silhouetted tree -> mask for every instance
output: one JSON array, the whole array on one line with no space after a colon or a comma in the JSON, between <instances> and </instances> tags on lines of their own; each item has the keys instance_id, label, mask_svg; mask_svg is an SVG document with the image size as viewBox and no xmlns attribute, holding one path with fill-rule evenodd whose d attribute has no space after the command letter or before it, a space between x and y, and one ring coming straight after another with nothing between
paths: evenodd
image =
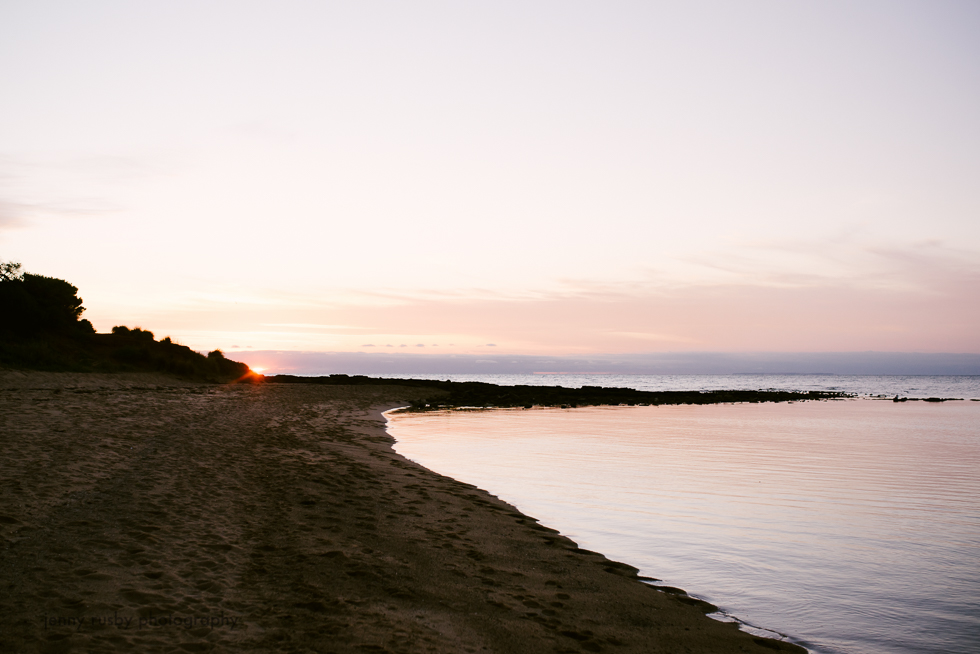
<instances>
[{"instance_id":1,"label":"silhouetted tree","mask_svg":"<svg viewBox=\"0 0 980 654\"><path fill-rule=\"evenodd\" d=\"M18 281L22 279L21 264L16 262L4 262L0 261L0 282L5 281Z\"/></svg>"},{"instance_id":2,"label":"silhouetted tree","mask_svg":"<svg viewBox=\"0 0 980 654\"><path fill-rule=\"evenodd\" d=\"M25 273L23 277L23 282L25 289L37 304L40 315L38 317L42 328L59 329L70 328L78 322L81 314L85 309L82 305L83 300L77 296L78 289L67 281L55 278Z\"/></svg>"},{"instance_id":3,"label":"silhouetted tree","mask_svg":"<svg viewBox=\"0 0 980 654\"><path fill-rule=\"evenodd\" d=\"M24 336L34 336L48 331L67 334L95 332L89 320L81 320L80 316L85 309L82 305L83 300L77 296L78 288L61 279L21 272L19 263L8 262L0 264L0 330Z\"/></svg>"}]
</instances>

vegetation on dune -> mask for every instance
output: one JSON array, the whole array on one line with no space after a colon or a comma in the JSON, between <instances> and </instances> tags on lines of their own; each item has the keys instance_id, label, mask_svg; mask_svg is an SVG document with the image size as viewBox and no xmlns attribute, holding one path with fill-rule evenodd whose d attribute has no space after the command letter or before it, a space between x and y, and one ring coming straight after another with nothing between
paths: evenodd
<instances>
[{"instance_id":1,"label":"vegetation on dune","mask_svg":"<svg viewBox=\"0 0 980 654\"><path fill-rule=\"evenodd\" d=\"M219 382L253 378L247 365L227 359L219 349L205 356L173 341L168 337L157 342L152 332L138 328L114 327L111 334L97 334L89 321L80 317L85 310L77 288L64 280L22 272L20 263L0 262L0 367L52 371L91 372L164 372L195 380Z\"/></svg>"},{"instance_id":2,"label":"vegetation on dune","mask_svg":"<svg viewBox=\"0 0 980 654\"><path fill-rule=\"evenodd\" d=\"M767 390L667 391L642 391L626 388L613 388L586 386L576 389L557 386L532 386L526 385L502 386L481 382L460 382L408 379L384 379L336 374L322 377L300 377L288 375L264 376L265 383L306 383L336 385L398 385L429 388L436 390L430 398L411 401L410 411L424 411L463 407L529 408L536 406L571 408L581 406L622 405L709 404L740 402L778 402L846 398L844 393L820 391L797 392L791 391Z\"/></svg>"},{"instance_id":3,"label":"vegetation on dune","mask_svg":"<svg viewBox=\"0 0 980 654\"><path fill-rule=\"evenodd\" d=\"M28 337L55 334L66 336L93 334L94 329L89 321L81 318L83 300L77 296L78 289L64 280L21 272L21 265L17 263L0 263L0 332L9 337Z\"/></svg>"}]
</instances>

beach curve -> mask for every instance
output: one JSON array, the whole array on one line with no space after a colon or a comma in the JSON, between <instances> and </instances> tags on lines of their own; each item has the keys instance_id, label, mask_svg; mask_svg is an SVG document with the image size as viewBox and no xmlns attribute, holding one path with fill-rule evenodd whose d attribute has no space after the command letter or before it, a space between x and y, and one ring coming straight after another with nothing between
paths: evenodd
<instances>
[{"instance_id":1,"label":"beach curve","mask_svg":"<svg viewBox=\"0 0 980 654\"><path fill-rule=\"evenodd\" d=\"M0 647L5 651L185 651L466 652L724 652L805 651L790 643L762 639L706 617L697 599L658 591L637 579L635 569L584 549L482 490L425 469L394 452L381 413L417 397L418 389L383 386L246 385L220 386L178 383L155 377L40 373L0 373L0 418L3 424L0 519Z\"/></svg>"}]
</instances>

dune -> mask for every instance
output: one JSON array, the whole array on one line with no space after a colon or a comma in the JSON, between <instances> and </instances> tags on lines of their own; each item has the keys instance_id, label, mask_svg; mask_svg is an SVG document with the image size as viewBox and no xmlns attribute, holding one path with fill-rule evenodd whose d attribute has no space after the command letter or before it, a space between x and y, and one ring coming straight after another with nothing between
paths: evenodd
<instances>
[{"instance_id":1,"label":"dune","mask_svg":"<svg viewBox=\"0 0 980 654\"><path fill-rule=\"evenodd\" d=\"M759 638L703 615L710 607L680 591L664 592L640 581L634 568L588 551L482 490L424 469L393 452L381 412L419 398L420 389L394 386L204 385L151 374L36 373L4 371L0 375L0 651L283 652L804 652L793 644Z\"/></svg>"}]
</instances>

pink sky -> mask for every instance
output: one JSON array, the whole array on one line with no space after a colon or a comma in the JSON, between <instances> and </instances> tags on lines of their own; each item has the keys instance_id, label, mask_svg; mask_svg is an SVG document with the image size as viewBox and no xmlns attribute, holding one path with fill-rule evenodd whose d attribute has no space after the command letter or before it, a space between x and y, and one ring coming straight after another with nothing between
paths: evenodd
<instances>
[{"instance_id":1,"label":"pink sky","mask_svg":"<svg viewBox=\"0 0 980 654\"><path fill-rule=\"evenodd\" d=\"M476 354L488 347L517 354L656 352L879 351L980 353L980 47L980 11L974 3L882 1L799 4L768 1L675 3L613 2L347 4L149 2L136 5L99 0L89 3L6 3L0 11L0 258L77 284L96 328L137 324L201 350L216 348L355 352L387 347Z\"/></svg>"},{"instance_id":2,"label":"pink sky","mask_svg":"<svg viewBox=\"0 0 980 654\"><path fill-rule=\"evenodd\" d=\"M227 349L239 348L358 351L408 347L412 352L479 353L492 344L495 350L523 354L575 354L668 351L790 352L850 351L929 352L980 352L980 306L977 277L948 274L920 287L903 287L895 281L879 287L823 280L772 285L700 285L658 290L644 289L592 288L527 298L447 296L409 297L391 295L376 303L337 303L295 300L281 308L257 305L204 303L198 311L145 313L142 323L156 326L159 333L191 334Z\"/></svg>"}]
</instances>

